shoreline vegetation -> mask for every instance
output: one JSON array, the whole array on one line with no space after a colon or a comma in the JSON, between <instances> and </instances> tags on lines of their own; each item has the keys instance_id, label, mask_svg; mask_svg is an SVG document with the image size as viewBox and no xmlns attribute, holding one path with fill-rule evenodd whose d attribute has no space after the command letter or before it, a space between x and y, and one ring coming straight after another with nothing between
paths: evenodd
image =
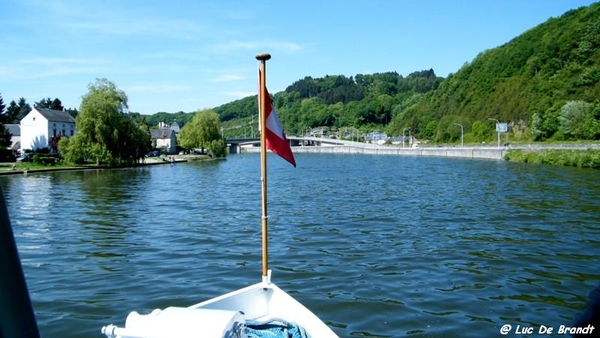
<instances>
[{"instance_id":1,"label":"shoreline vegetation","mask_svg":"<svg viewBox=\"0 0 600 338\"><path fill-rule=\"evenodd\" d=\"M581 168L585 168L600 169L600 149L593 149L509 149L504 157L505 161L517 163L528 163L558 166L565 166ZM93 170L110 169L120 169L142 167L146 166L194 161L201 161L210 160L214 159L207 155L173 155L171 160L167 157L147 157L144 162L132 167L120 167L98 166L93 164L83 165L69 165L63 164L47 165L30 162L4 163L0 163L0 175L7 175L59 171Z\"/></svg>"},{"instance_id":2,"label":"shoreline vegetation","mask_svg":"<svg viewBox=\"0 0 600 338\"><path fill-rule=\"evenodd\" d=\"M145 158L144 162L140 163L136 166L122 167L98 166L94 164L78 165L59 164L53 165L47 165L30 162L18 162L0 163L0 175L7 175L33 173L57 171L97 170L108 169L120 169L144 167L144 166L165 164L195 161L199 161L212 160L213 158L207 155L172 155L173 161L169 161L169 157L149 157Z\"/></svg>"},{"instance_id":3,"label":"shoreline vegetation","mask_svg":"<svg viewBox=\"0 0 600 338\"><path fill-rule=\"evenodd\" d=\"M559 166L566 166L582 168L587 168L600 169L600 150L596 149L546 149L532 150L510 149L505 156L505 161L520 163L530 163Z\"/></svg>"}]
</instances>

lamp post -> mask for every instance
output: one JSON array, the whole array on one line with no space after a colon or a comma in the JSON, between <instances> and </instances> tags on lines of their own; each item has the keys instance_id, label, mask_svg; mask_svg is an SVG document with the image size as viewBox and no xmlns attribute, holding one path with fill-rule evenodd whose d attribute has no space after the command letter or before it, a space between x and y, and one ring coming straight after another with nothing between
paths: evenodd
<instances>
[{"instance_id":1,"label":"lamp post","mask_svg":"<svg viewBox=\"0 0 600 338\"><path fill-rule=\"evenodd\" d=\"M461 130L461 148L465 147L464 146L464 129L462 124L454 123L456 125L460 126Z\"/></svg>"},{"instance_id":2,"label":"lamp post","mask_svg":"<svg viewBox=\"0 0 600 338\"><path fill-rule=\"evenodd\" d=\"M402 141L402 146L404 149L405 141L404 137L406 130L409 130L409 136L410 134L410 127L406 127L408 128L404 128L403 131L402 137L403 143Z\"/></svg>"},{"instance_id":3,"label":"lamp post","mask_svg":"<svg viewBox=\"0 0 600 338\"><path fill-rule=\"evenodd\" d=\"M498 126L500 123L500 121L496 119L490 118L487 119L489 120L496 121L497 123L496 127L497 131L498 139L498 147L500 147L500 131L498 130Z\"/></svg>"}]
</instances>

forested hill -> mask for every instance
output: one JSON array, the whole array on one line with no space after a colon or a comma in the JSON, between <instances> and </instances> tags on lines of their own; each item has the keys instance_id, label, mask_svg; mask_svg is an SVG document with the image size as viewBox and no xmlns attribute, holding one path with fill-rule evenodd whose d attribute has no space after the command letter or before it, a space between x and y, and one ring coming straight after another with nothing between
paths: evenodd
<instances>
[{"instance_id":1,"label":"forested hill","mask_svg":"<svg viewBox=\"0 0 600 338\"><path fill-rule=\"evenodd\" d=\"M298 134L310 128L321 126L340 128L358 128L364 131L381 130L393 135L400 135L407 127L418 137L444 142L456 140L460 137L460 128L454 124L463 124L467 142L489 141L494 138L495 123L491 119L509 123L512 140L577 139L600 139L600 2L590 6L572 10L557 18L553 18L525 32L504 45L481 52L476 58L445 79L436 76L433 70L415 72L405 77L393 72L347 77L342 75L319 78L306 77L292 84L284 91L274 94L274 104L288 134ZM237 125L239 133L250 124L250 116L257 112L257 99L253 96L214 108L231 131Z\"/></svg>"},{"instance_id":2,"label":"forested hill","mask_svg":"<svg viewBox=\"0 0 600 338\"><path fill-rule=\"evenodd\" d=\"M346 127L377 126L381 128L389 123L394 115L394 108L399 109L409 102L414 102L425 93L429 92L438 86L443 79L436 76L433 70L428 70L411 73L406 78L395 72L380 73L367 75L359 74L353 77L347 77L343 75L327 76L320 78L306 77L293 83L284 91L274 94L274 104L287 132L293 134L304 131L309 128L326 126L339 128ZM253 96L225 104L215 109L224 122L234 120L227 125L234 126L236 121L243 121L247 123L249 117L257 112L257 97Z\"/></svg>"},{"instance_id":3,"label":"forested hill","mask_svg":"<svg viewBox=\"0 0 600 338\"><path fill-rule=\"evenodd\" d=\"M597 130L586 137L598 139L600 132L598 128L600 90L600 2L590 6L570 11L558 18L553 18L526 32L502 46L482 52L471 62L443 81L438 88L425 99L396 117L394 124L398 126L409 125L416 131L425 134L427 124L437 123L435 135L422 135L443 140L456 136L456 127L452 123L463 123L470 133L475 140L483 124L491 125L487 120L491 118L510 123L514 136L537 139L556 138L587 138L569 133L568 119L576 118L563 109L568 101L574 101L593 115L589 121Z\"/></svg>"}]
</instances>

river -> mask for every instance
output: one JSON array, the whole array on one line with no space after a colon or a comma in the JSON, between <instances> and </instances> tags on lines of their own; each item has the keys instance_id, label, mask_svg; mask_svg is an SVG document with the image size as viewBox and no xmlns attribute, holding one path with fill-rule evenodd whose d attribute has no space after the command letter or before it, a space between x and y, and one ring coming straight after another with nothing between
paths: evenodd
<instances>
[{"instance_id":1,"label":"river","mask_svg":"<svg viewBox=\"0 0 600 338\"><path fill-rule=\"evenodd\" d=\"M270 265L274 282L314 312L341 337L469 337L498 336L502 325L528 327L571 325L585 306L590 293L600 282L600 181L596 170L509 163L500 161L394 156L297 154L297 169L275 156L269 156ZM261 281L260 172L258 154L238 154L221 161L195 162L117 170L65 172L0 177L40 331L43 337L101 337L100 328L110 323L122 326L129 311L148 312L155 308L189 305Z\"/></svg>"}]
</instances>

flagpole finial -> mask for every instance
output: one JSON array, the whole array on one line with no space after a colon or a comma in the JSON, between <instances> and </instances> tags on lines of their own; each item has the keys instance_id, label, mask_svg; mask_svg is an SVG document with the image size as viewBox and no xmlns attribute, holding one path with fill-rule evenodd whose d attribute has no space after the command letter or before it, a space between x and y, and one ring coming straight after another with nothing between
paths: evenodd
<instances>
[{"instance_id":1,"label":"flagpole finial","mask_svg":"<svg viewBox=\"0 0 600 338\"><path fill-rule=\"evenodd\" d=\"M260 53L256 55L256 59L260 61L266 61L270 59L271 57L272 56L268 53Z\"/></svg>"}]
</instances>

